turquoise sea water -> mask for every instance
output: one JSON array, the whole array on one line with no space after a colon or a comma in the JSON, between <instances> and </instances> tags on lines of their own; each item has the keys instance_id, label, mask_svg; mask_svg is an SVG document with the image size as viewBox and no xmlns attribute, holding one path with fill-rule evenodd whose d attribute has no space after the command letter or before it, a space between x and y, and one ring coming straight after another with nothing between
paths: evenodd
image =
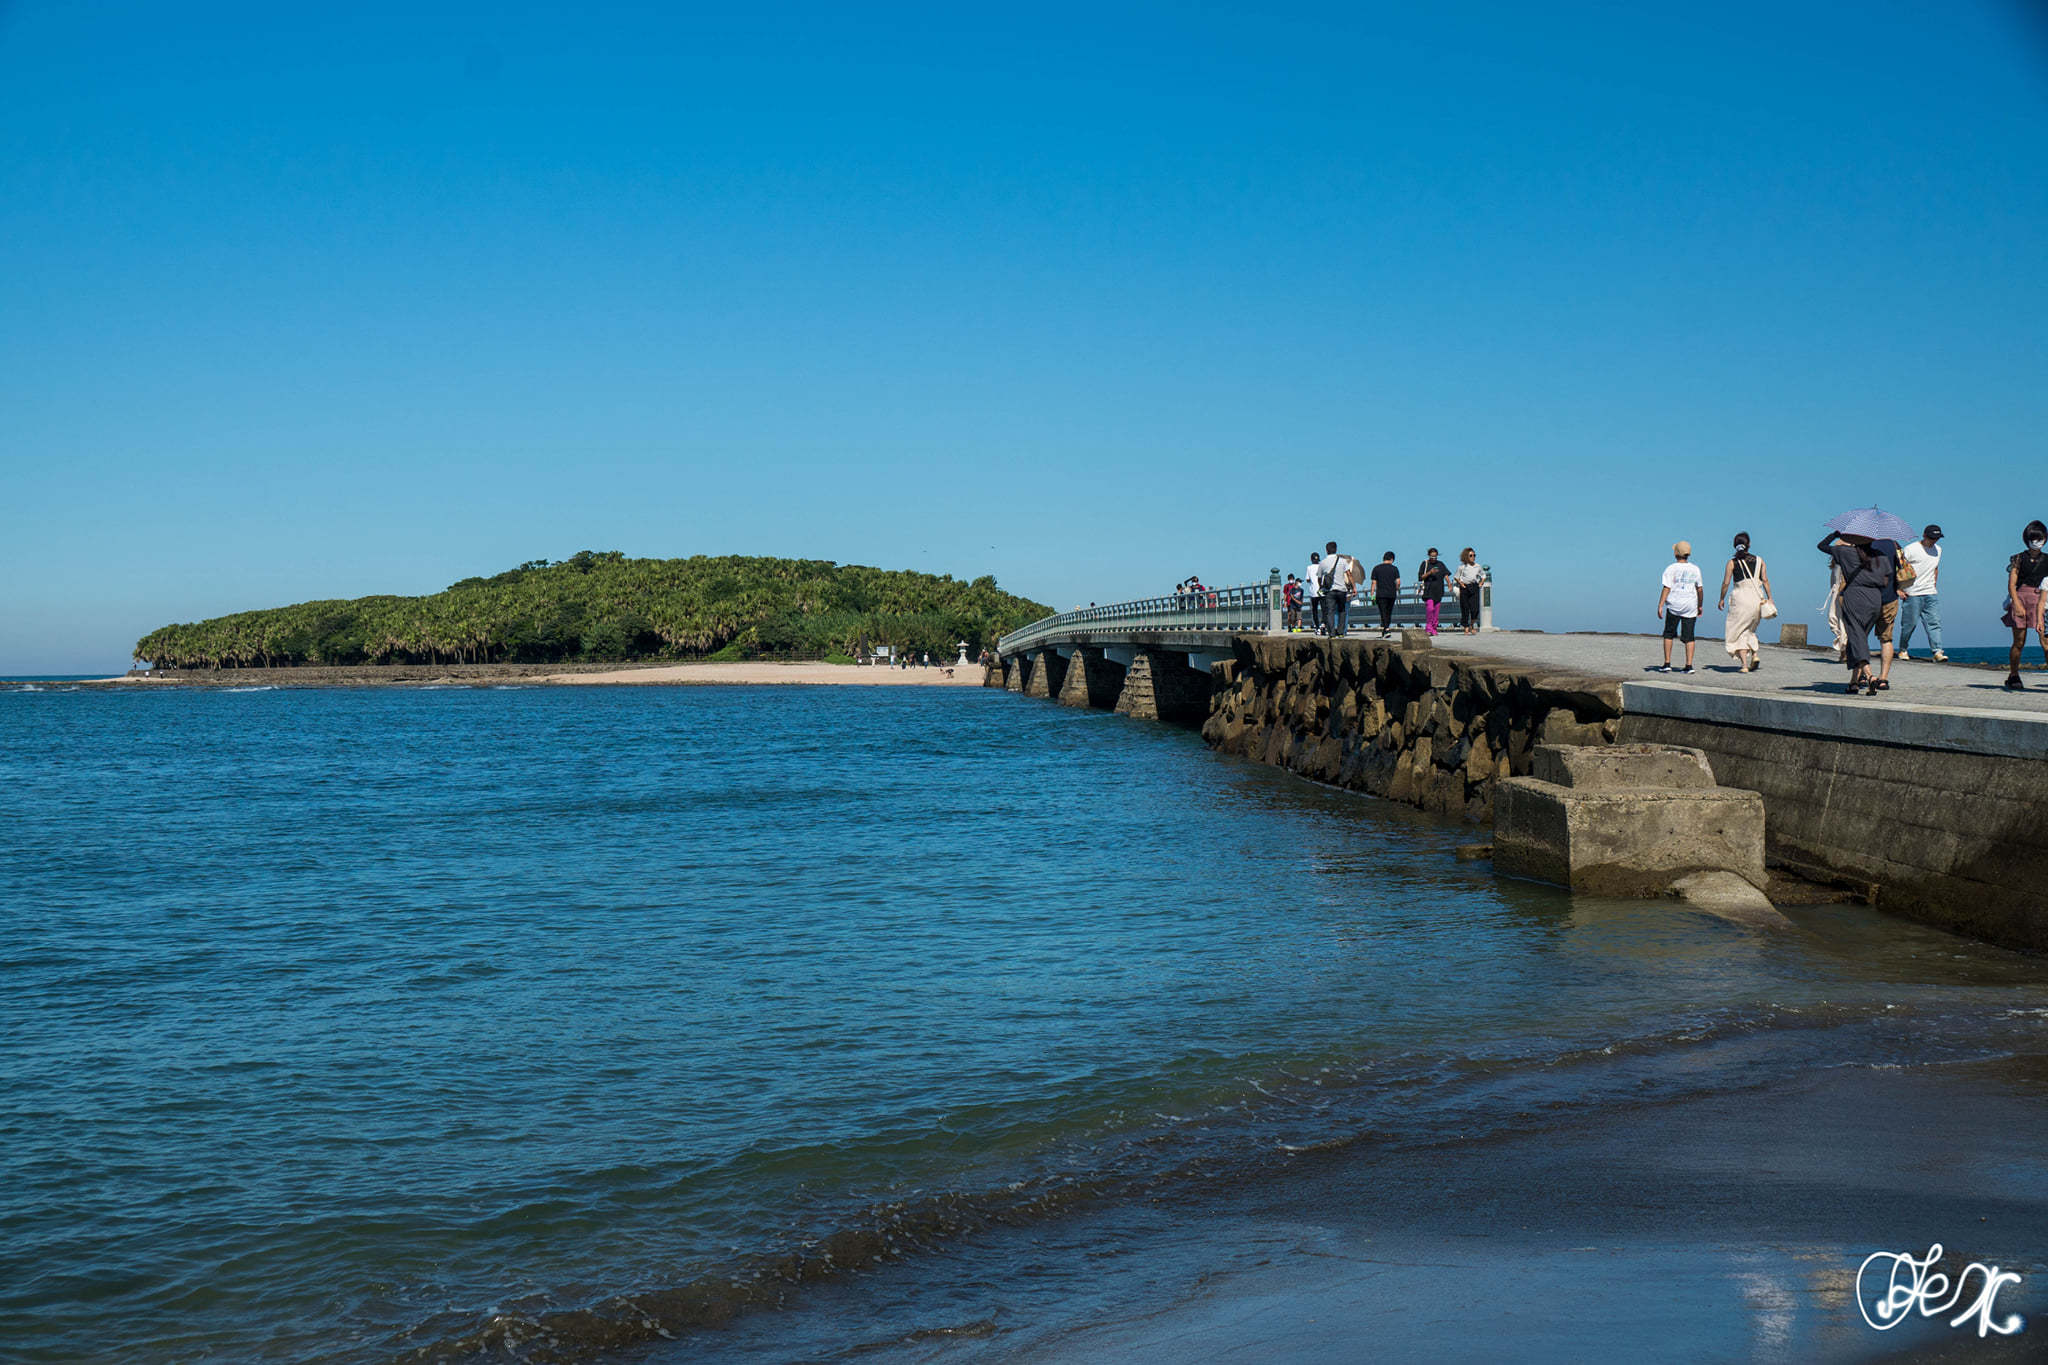
<instances>
[{"instance_id":1,"label":"turquoise sea water","mask_svg":"<svg viewBox=\"0 0 2048 1365\"><path fill-rule=\"evenodd\" d=\"M1766 939L1667 906L1579 900L1452 857L1472 832L1213 755L1188 733L969 689L803 688L114 691L53 685L0 694L0 1358L166 1360L635 1359L876 1357L859 1294L878 1266L914 1329L921 1285L974 1258L996 1324L957 1345L972 1353L1093 1308L1090 1234L1005 1251L991 1231L1071 1229L1084 1211L1196 1219L1210 1189L1293 1179L1306 1153L1467 1140L1675 1096L1733 1091L1822 1066L1921 1066L1995 1054L2042 1031L2048 996L2038 963L1848 906L1801 911L1799 933Z\"/></svg>"}]
</instances>

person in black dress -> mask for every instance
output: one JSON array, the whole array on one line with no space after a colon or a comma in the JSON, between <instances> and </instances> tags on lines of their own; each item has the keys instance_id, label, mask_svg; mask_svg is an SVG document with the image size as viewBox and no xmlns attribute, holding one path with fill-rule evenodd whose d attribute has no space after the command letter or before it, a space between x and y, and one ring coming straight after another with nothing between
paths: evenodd
<instances>
[{"instance_id":1,"label":"person in black dress","mask_svg":"<svg viewBox=\"0 0 2048 1365\"><path fill-rule=\"evenodd\" d=\"M1839 610L1847 637L1845 659L1851 675L1846 691L1852 695L1862 692L1874 696L1879 688L1870 673L1870 636L1880 616L1887 559L1872 551L1870 537L1844 535L1831 531L1816 547L1843 571L1845 583L1840 595Z\"/></svg>"}]
</instances>

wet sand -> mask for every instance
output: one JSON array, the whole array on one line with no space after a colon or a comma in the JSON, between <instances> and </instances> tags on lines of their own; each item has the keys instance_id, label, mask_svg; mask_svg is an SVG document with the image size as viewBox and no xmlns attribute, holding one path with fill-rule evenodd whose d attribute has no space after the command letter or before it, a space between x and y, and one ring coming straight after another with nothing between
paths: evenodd
<instances>
[{"instance_id":1,"label":"wet sand","mask_svg":"<svg viewBox=\"0 0 2048 1365\"><path fill-rule=\"evenodd\" d=\"M1232 1206L1207 1232L1225 1244L1263 1244L1260 1256L1209 1257L1170 1299L1046 1337L1002 1358L1073 1361L1171 1359L1180 1361L1455 1360L2038 1360L2047 1349L2048 1283L2048 1159L2036 1138L2048 1113L2048 1057L1896 1070L1851 1067L1820 1071L1797 1085L1625 1111L1522 1135L1391 1158L1332 1155ZM1951 1275L1977 1260L2024 1276L1997 1296L1994 1320L2018 1312L2032 1325L2010 1339L1917 1316L1887 1333L1867 1326L1854 1299L1857 1267L1873 1251L1925 1253L1939 1240Z\"/></svg>"},{"instance_id":2,"label":"wet sand","mask_svg":"<svg viewBox=\"0 0 2048 1365\"><path fill-rule=\"evenodd\" d=\"M905 669L812 662L690 662L625 664L495 664L318 666L208 670L171 670L160 674L80 680L82 685L107 686L231 688L290 687L421 687L533 685L760 685L981 686L983 672L978 664Z\"/></svg>"},{"instance_id":3,"label":"wet sand","mask_svg":"<svg viewBox=\"0 0 2048 1365\"><path fill-rule=\"evenodd\" d=\"M901 1264L822 1292L796 1314L766 1316L652 1360L786 1358L804 1315L838 1325L836 1349L815 1357L873 1362L1171 1362L1492 1361L1807 1362L2039 1360L2048 1349L2048 1158L2037 1138L2048 1116L2048 1055L1908 1068L1833 1066L1769 1088L1735 1089L1677 1102L1605 1108L1487 1139L1448 1133L1429 1147L1376 1150L1372 1141L1304 1155L1272 1177L975 1237L938 1265ZM2008 1338L1916 1315L1889 1332L1871 1329L1856 1307L1857 1268L1873 1251L1926 1253L1938 1240L1951 1276L1974 1260L2022 1275L1995 1298L1993 1320L2020 1313L2027 1327Z\"/></svg>"},{"instance_id":4,"label":"wet sand","mask_svg":"<svg viewBox=\"0 0 2048 1365\"><path fill-rule=\"evenodd\" d=\"M901 669L897 668L809 663L732 662L646 665L595 672L563 673L539 677L536 682L572 685L666 685L719 684L772 685L981 686L983 670L977 665Z\"/></svg>"}]
</instances>

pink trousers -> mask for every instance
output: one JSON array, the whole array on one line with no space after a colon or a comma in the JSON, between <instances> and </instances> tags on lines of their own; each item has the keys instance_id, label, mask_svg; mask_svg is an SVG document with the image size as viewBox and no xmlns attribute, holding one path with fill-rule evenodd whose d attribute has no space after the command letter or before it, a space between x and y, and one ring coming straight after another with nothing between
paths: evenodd
<instances>
[{"instance_id":1,"label":"pink trousers","mask_svg":"<svg viewBox=\"0 0 2048 1365\"><path fill-rule=\"evenodd\" d=\"M1425 605L1426 632L1431 635L1438 633L1441 602L1437 600L1426 600Z\"/></svg>"}]
</instances>

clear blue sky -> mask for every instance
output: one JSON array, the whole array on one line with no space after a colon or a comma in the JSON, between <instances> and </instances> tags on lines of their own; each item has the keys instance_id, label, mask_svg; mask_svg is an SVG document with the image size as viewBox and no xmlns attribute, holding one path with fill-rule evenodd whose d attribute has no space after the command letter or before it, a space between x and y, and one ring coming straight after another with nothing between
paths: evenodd
<instances>
[{"instance_id":1,"label":"clear blue sky","mask_svg":"<svg viewBox=\"0 0 2048 1365\"><path fill-rule=\"evenodd\" d=\"M1652 628L1657 575L1680 534L1714 564L1734 529L1752 530L1796 621L1823 595L1818 522L1871 500L1949 528L1949 638L1988 642L2018 525L2048 508L2048 20L2018 0L1942 4L1032 6L304 5L0 0L0 673L104 670L155 624L311 597L418 591L573 550L788 554L979 575L1058 606L1259 576L1331 536L1371 554L1474 543L1496 568L1503 621L1552 628Z\"/></svg>"}]
</instances>

